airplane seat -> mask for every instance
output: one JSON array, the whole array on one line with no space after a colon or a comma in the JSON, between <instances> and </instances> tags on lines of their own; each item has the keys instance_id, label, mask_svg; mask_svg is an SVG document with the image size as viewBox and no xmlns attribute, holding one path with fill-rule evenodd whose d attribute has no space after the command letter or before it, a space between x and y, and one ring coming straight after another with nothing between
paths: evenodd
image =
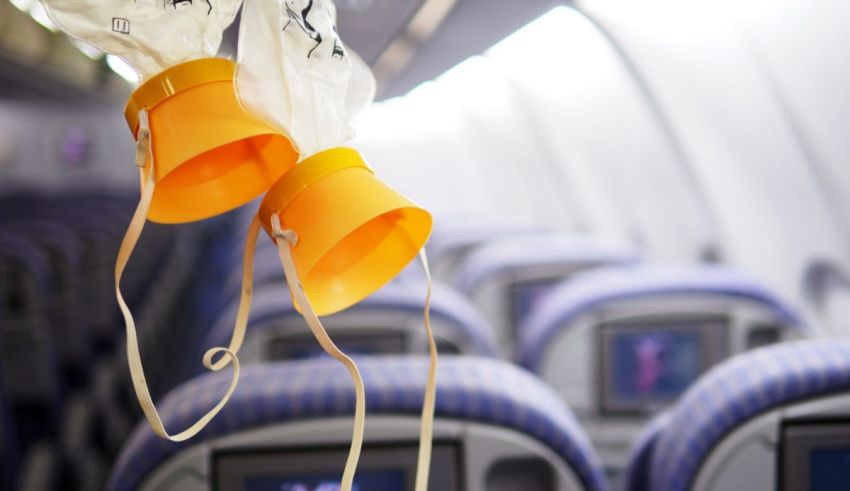
<instances>
[{"instance_id":1,"label":"airplane seat","mask_svg":"<svg viewBox=\"0 0 850 491\"><path fill-rule=\"evenodd\" d=\"M753 491L787 491L803 489L844 489L850 452L850 339L817 339L791 342L755 350L726 361L701 378L670 411L669 422L658 429L649 471L651 488L655 491L716 491L734 489Z\"/></svg>"},{"instance_id":2,"label":"airplane seat","mask_svg":"<svg viewBox=\"0 0 850 491\"><path fill-rule=\"evenodd\" d=\"M629 267L607 268L583 273L555 286L519 328L519 362L551 385L573 409L586 426L604 461L614 475L626 466L630 445L650 416L667 407L708 368L731 355L766 344L807 336L809 332L799 314L762 283L741 272L717 266L664 266L647 264Z\"/></svg>"},{"instance_id":3,"label":"airplane seat","mask_svg":"<svg viewBox=\"0 0 850 491\"><path fill-rule=\"evenodd\" d=\"M67 481L63 484L63 457L60 449L49 441L39 441L31 446L24 456L19 472L17 489L21 491L50 490L61 489L62 484L68 485Z\"/></svg>"},{"instance_id":4,"label":"airplane seat","mask_svg":"<svg viewBox=\"0 0 850 491\"><path fill-rule=\"evenodd\" d=\"M239 282L236 287L238 292L241 285L241 267L245 238L251 218L255 212L255 208L247 206L204 221L197 253L202 256L201 265L196 272L197 287L190 292L191 325L209 325L220 313L221 298L226 295L226 280L230 273L240 269ZM258 246L265 242L258 240ZM250 209L251 217L247 216Z\"/></svg>"},{"instance_id":5,"label":"airplane seat","mask_svg":"<svg viewBox=\"0 0 850 491\"><path fill-rule=\"evenodd\" d=\"M44 312L50 271L47 260L33 243L16 235L0 231L0 298L4 304L3 315L0 319L0 353L3 382L8 392L18 433L22 446L52 434L56 428L61 408L63 389L55 340L51 334Z\"/></svg>"},{"instance_id":6,"label":"airplane seat","mask_svg":"<svg viewBox=\"0 0 850 491\"><path fill-rule=\"evenodd\" d=\"M507 349L516 346L516 328L522 320L548 292L553 284L586 270L604 266L633 264L639 260L638 254L628 245L599 238L574 236L558 234L542 234L530 236L504 238L488 242L469 252L457 269L452 284L472 299L494 326L500 341Z\"/></svg>"},{"instance_id":7,"label":"airplane seat","mask_svg":"<svg viewBox=\"0 0 850 491\"><path fill-rule=\"evenodd\" d=\"M87 316L91 330L95 337L96 347L100 350L107 349L114 344L115 323L118 313L113 301L112 278L113 262L122 233L121 227L125 227L129 216L123 213L119 202L106 203L88 202L75 199L65 199L63 194L48 195L37 191L23 191L18 193L4 195L1 199L15 206L0 207L0 215L5 220L11 219L44 220L68 225L84 245L83 282L86 286L83 292Z\"/></svg>"},{"instance_id":8,"label":"airplane seat","mask_svg":"<svg viewBox=\"0 0 850 491\"><path fill-rule=\"evenodd\" d=\"M179 444L162 441L142 422L132 434L114 466L106 489L113 491L243 489L248 482L274 489L297 489L296 484L318 488L341 475L348 450L355 399L354 390L346 369L333 359L312 359L244 366L238 391L220 413L195 440ZM486 358L444 356L439 363L431 488L449 491L462 489L517 490L609 490L596 456L580 426L559 398L533 375L510 364ZM421 405L428 369L428 357L390 356L357 358L365 383L368 422L357 477L360 489L411 490L416 463ZM206 411L230 384L230 374L221 372L203 375L174 390L161 405L161 414L168 429L183 427Z\"/></svg>"},{"instance_id":9,"label":"airplane seat","mask_svg":"<svg viewBox=\"0 0 850 491\"><path fill-rule=\"evenodd\" d=\"M426 287L425 282L395 281L345 311L323 318L323 322L331 337L340 348L350 354L394 354L427 353L428 348L423 316ZM288 288L284 284L255 289L246 337L239 359L244 363L304 358L318 356L323 352L298 311L294 308ZM501 353L491 327L474 306L463 296L445 284L434 282L431 306L431 323L438 349L444 354L466 354L499 358ZM240 299L235 298L200 346L224 346L228 344ZM194 367L202 355L200 351L188 361Z\"/></svg>"},{"instance_id":10,"label":"airplane seat","mask_svg":"<svg viewBox=\"0 0 850 491\"><path fill-rule=\"evenodd\" d=\"M147 354L145 358L151 390L158 391L158 387L163 387L161 393L181 382L172 367L185 355L186 337L191 334L184 328L175 330L174 325L187 326L191 315L187 305L187 298L197 282L195 271L202 266L203 258L199 257L197 251L201 233L198 227L190 225L179 227L179 231L172 231L172 246L161 254L159 271L149 280L153 286L148 288L133 311L139 328L138 333L141 350ZM163 339L170 339L169 343L163 343Z\"/></svg>"},{"instance_id":11,"label":"airplane seat","mask_svg":"<svg viewBox=\"0 0 850 491\"><path fill-rule=\"evenodd\" d=\"M19 460L18 438L16 432L9 399L6 392L2 378L0 378L0 489L14 489L17 478L17 473L19 464Z\"/></svg>"},{"instance_id":12,"label":"airplane seat","mask_svg":"<svg viewBox=\"0 0 850 491\"><path fill-rule=\"evenodd\" d=\"M45 305L47 317L55 339L62 339L62 343L57 343L66 385L71 388L77 388L86 384L90 373L94 344L94 340L84 313L81 278L83 274L83 244L70 228L62 224L43 219L36 218L17 221L0 219L4 229L34 242L42 249L49 261L49 268L52 273L49 283L50 299Z\"/></svg>"},{"instance_id":13,"label":"airplane seat","mask_svg":"<svg viewBox=\"0 0 850 491\"><path fill-rule=\"evenodd\" d=\"M670 416L669 412L665 411L654 416L635 440L631 449L627 467L623 473L623 484L621 488L625 491L652 491L649 482L649 471L654 448L660 433L669 423Z\"/></svg>"},{"instance_id":14,"label":"airplane seat","mask_svg":"<svg viewBox=\"0 0 850 491\"><path fill-rule=\"evenodd\" d=\"M99 448L97 439L99 427L104 423L98 419L93 402L84 394L77 394L69 400L63 413L59 437L55 441L61 457L63 470L63 478L69 484L65 484L68 488L80 490L100 490L105 480L106 466L103 448Z\"/></svg>"},{"instance_id":15,"label":"airplane seat","mask_svg":"<svg viewBox=\"0 0 850 491\"><path fill-rule=\"evenodd\" d=\"M534 235L551 233L548 229L540 225L516 220L506 220L501 217L470 215L455 215L443 217L436 217L434 224L434 228L427 244L426 248L434 277L446 281L450 280L466 255L477 246L493 240L497 240L505 237Z\"/></svg>"},{"instance_id":16,"label":"airplane seat","mask_svg":"<svg viewBox=\"0 0 850 491\"><path fill-rule=\"evenodd\" d=\"M93 379L89 389L89 397L95 409L95 416L98 422L95 428L96 434L95 441L98 448L102 449L106 455L116 455L126 437L132 428L132 422L138 417L139 411L138 404L130 387L129 372L126 380L121 378L122 371L129 371L123 367L127 364L124 354L116 354L111 357L103 356L99 358L94 369Z\"/></svg>"}]
</instances>

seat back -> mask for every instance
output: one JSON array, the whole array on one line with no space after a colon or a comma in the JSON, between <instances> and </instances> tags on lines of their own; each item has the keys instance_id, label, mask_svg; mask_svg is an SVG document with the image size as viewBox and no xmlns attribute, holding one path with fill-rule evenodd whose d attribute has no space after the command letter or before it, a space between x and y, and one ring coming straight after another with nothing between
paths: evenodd
<instances>
[{"instance_id":1,"label":"seat back","mask_svg":"<svg viewBox=\"0 0 850 491\"><path fill-rule=\"evenodd\" d=\"M4 313L0 320L0 354L3 383L6 388L20 436L24 443L28 443L52 432L57 424L62 388L60 381L59 361L56 349L56 341L51 334L45 312L48 294L49 274L48 260L40 252L37 245L19 236L5 232L0 232L0 294L4 304Z\"/></svg>"},{"instance_id":2,"label":"seat back","mask_svg":"<svg viewBox=\"0 0 850 491\"><path fill-rule=\"evenodd\" d=\"M588 427L588 431L610 468L620 469L626 464L631 443L651 416L669 406L692 383L713 365L734 354L771 342L805 336L807 332L801 317L777 296L758 281L742 273L725 268L705 266L676 267L642 265L626 268L611 268L588 272L555 287L520 328L520 362L552 385Z\"/></svg>"},{"instance_id":3,"label":"seat back","mask_svg":"<svg viewBox=\"0 0 850 491\"><path fill-rule=\"evenodd\" d=\"M650 489L662 491L745 489L755 491L806 489L842 489L846 484L846 457L850 452L850 341L842 339L820 339L785 343L738 356L717 367L695 384L670 411L669 422L657 429L650 467Z\"/></svg>"},{"instance_id":4,"label":"seat back","mask_svg":"<svg viewBox=\"0 0 850 491\"><path fill-rule=\"evenodd\" d=\"M2 380L0 380L0 488L5 489L15 489L19 460L18 437L15 431L15 426L12 417L12 408Z\"/></svg>"},{"instance_id":5,"label":"seat back","mask_svg":"<svg viewBox=\"0 0 850 491\"><path fill-rule=\"evenodd\" d=\"M467 254L455 273L452 283L462 292L469 296L496 329L498 337L506 348L512 349L516 342L516 330L520 323L555 284L583 271L604 266L634 264L638 259L638 255L631 247L622 243L596 238L547 234L507 238L491 241L476 248Z\"/></svg>"},{"instance_id":6,"label":"seat back","mask_svg":"<svg viewBox=\"0 0 850 491\"><path fill-rule=\"evenodd\" d=\"M549 233L546 228L538 224L506 219L501 217L474 215L451 215L453 216L436 217L434 229L426 247L431 265L434 277L445 281L449 281L468 253L481 244L507 237L530 236Z\"/></svg>"},{"instance_id":7,"label":"seat back","mask_svg":"<svg viewBox=\"0 0 850 491\"><path fill-rule=\"evenodd\" d=\"M427 286L423 281L405 281L397 280L343 312L323 318L323 323L336 344L347 353L365 355L426 353L428 349L423 317L424 300ZM269 286L255 290L247 333L240 359L245 363L305 358L319 356L323 353L299 312L294 308L288 288L281 285ZM436 282L433 287L431 310L432 326L441 354L466 354L493 357L499 357L501 353L491 328L487 322L467 299L446 285ZM227 345L239 303L237 298L221 317L199 348ZM196 357L189 362L196 365Z\"/></svg>"},{"instance_id":8,"label":"seat back","mask_svg":"<svg viewBox=\"0 0 850 491\"><path fill-rule=\"evenodd\" d=\"M220 415L203 431L199 440L177 445L161 441L144 424L138 427L122 451L108 485L109 490L236 489L253 478L281 490L300 482L314 486L340 478L351 434L351 418L354 408L354 391L344 367L330 359L245 366L239 389ZM435 449L431 480L433 489L556 490L605 490L609 488L592 448L569 411L547 387L529 373L505 363L483 358L444 357L439 364L436 406ZM419 419L428 363L426 357L367 357L358 359L366 390L368 422L359 474L361 489L411 490L415 466ZM201 414L229 383L228 374L210 374L192 381L170 394L161 406L166 427L177 427Z\"/></svg>"}]
</instances>

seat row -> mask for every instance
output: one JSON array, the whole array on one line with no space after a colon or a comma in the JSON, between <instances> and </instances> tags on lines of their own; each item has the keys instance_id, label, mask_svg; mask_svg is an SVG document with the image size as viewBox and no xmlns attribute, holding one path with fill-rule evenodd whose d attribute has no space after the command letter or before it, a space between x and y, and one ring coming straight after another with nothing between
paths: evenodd
<instances>
[{"instance_id":1,"label":"seat row","mask_svg":"<svg viewBox=\"0 0 850 491\"><path fill-rule=\"evenodd\" d=\"M629 446L651 416L666 408L702 374L727 357L765 344L807 336L805 322L784 302L757 281L741 273L716 266L662 266L640 263L639 255L623 245L595 239L575 239L520 226L507 238L503 226L491 233L466 226L464 234L450 233L449 246L436 234L431 247L435 270L445 280L434 285L432 317L441 353L512 360L533 372L572 410L599 456L603 471L613 477L628 464ZM137 298L152 307L142 309L147 328L140 332L148 377L158 392L199 375L201 355L206 348L228 344L241 280L241 239L248 214L237 211L196 229L188 247L172 242L151 257L177 257L167 266L141 268L140 272L164 271L163 276L142 278ZM426 352L422 314L426 286L421 272L412 268L379 292L353 308L325 319L330 334L344 350L363 357ZM270 241L261 240L255 260L255 295L248 335L240 358L246 365L298 359L314 362L320 351L295 310L285 286L277 253ZM111 356L96 365L107 366L94 377L98 404L106 407L118 400L135 417L135 403L127 382L124 356ZM93 305L107 305L112 315L110 335L120 331L112 301L108 264L103 300ZM141 260L157 247L153 245L140 247ZM113 441L123 432L103 431ZM109 347L108 335L96 345ZM189 227L180 227L182 234L194 231ZM166 237L181 237L171 229ZM134 281L128 276L126 291Z\"/></svg>"},{"instance_id":2,"label":"seat row","mask_svg":"<svg viewBox=\"0 0 850 491\"><path fill-rule=\"evenodd\" d=\"M802 317L787 303L755 279L739 271L714 265L660 265L640 262L639 255L622 245L595 239L578 239L528 228L503 238L504 228L489 232L466 227L464 234L450 233L450 248L436 235L431 246L434 269L444 280L436 283L433 308L436 335L443 353L511 359L540 377L570 408L587 431L607 474L614 477L628 464L630 445L652 415L668 407L703 373L730 356L768 344L806 337L810 334ZM361 356L426 352L421 310L426 287L419 266L413 266L396 280L355 307L325 319L330 334L344 350ZM263 363L316 357L322 353L293 306L284 282L277 252L269 241L260 240L255 262L254 303L247 337L241 356L243 363ZM241 250L233 240L223 275L204 314L207 321L200 323L185 378L199 375L198 359L206 348L227 344L235 315L241 278ZM447 253L454 268L442 268Z\"/></svg>"},{"instance_id":3,"label":"seat row","mask_svg":"<svg viewBox=\"0 0 850 491\"><path fill-rule=\"evenodd\" d=\"M633 491L841 489L846 480L828 481L846 476L846 460L850 452L850 341L806 340L762 348L721 363L689 389L681 400L650 425L632 459L626 489ZM112 472L108 490L334 489L346 457L355 397L344 368L326 357L305 360L256 364L244 370L242 385L223 412L196 440L176 445L159 440L144 423L134 431ZM577 418L551 388L530 372L503 361L477 357L446 356L440 363L430 489L547 490L611 490L601 461ZM415 472L418 424L428 360L418 355L358 357L366 388L368 422L363 456L356 482L358 489L408 490ZM229 374L215 373L192 380L171 393L162 405L166 427L183 427L204 413L229 386ZM811 487L821 481L826 487Z\"/></svg>"},{"instance_id":4,"label":"seat row","mask_svg":"<svg viewBox=\"0 0 850 491\"><path fill-rule=\"evenodd\" d=\"M122 350L123 330L114 298L113 268L117 249L134 207L133 193L91 189L77 191L30 189L0 195L0 407L0 432L5 432L0 451L0 482L3 489L100 489L112 459L138 416L136 405L132 403ZM194 264L187 259L196 247L198 228L188 227L176 232L165 227L148 227L121 286L130 305L137 311L143 330L142 341L149 344L152 332L147 327L161 320L174 321L179 297L166 294L182 291L193 274Z\"/></svg>"}]
</instances>

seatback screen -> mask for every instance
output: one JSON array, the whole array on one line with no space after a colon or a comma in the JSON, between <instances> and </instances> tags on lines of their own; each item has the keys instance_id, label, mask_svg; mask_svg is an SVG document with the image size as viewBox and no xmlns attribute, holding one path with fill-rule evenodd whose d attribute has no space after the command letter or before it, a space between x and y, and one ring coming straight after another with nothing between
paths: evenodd
<instances>
[{"instance_id":1,"label":"seatback screen","mask_svg":"<svg viewBox=\"0 0 850 491\"><path fill-rule=\"evenodd\" d=\"M780 472L781 482L779 488L782 491L805 489L812 491L845 491L850 483L850 422L838 421L825 421L823 422L812 422L794 423L784 426L782 433Z\"/></svg>"},{"instance_id":2,"label":"seatback screen","mask_svg":"<svg viewBox=\"0 0 850 491\"><path fill-rule=\"evenodd\" d=\"M334 446L300 449L262 449L217 452L213 457L214 491L336 491L340 489L340 481L349 448ZM354 491L413 491L416 470L418 444L413 442L402 444L365 446L361 455L353 487ZM434 442L429 488L444 491L461 491L461 481L459 473L461 469L459 444L452 442L438 442Z\"/></svg>"},{"instance_id":3,"label":"seatback screen","mask_svg":"<svg viewBox=\"0 0 850 491\"><path fill-rule=\"evenodd\" d=\"M515 329L522 321L539 303L546 294L561 278L547 279L520 282L511 286L510 291L511 316L512 324Z\"/></svg>"},{"instance_id":4,"label":"seatback screen","mask_svg":"<svg viewBox=\"0 0 850 491\"><path fill-rule=\"evenodd\" d=\"M398 332L377 332L373 329L354 327L336 330L330 335L341 350L349 355L376 355L399 354L407 352L405 334ZM270 361L304 359L324 356L325 352L310 333L276 337L266 344L266 354L265 359Z\"/></svg>"},{"instance_id":5,"label":"seatback screen","mask_svg":"<svg viewBox=\"0 0 850 491\"><path fill-rule=\"evenodd\" d=\"M604 412L649 412L673 401L712 365L725 356L727 324L723 318L683 318L677 319L643 320L603 324L600 329L599 348L600 409Z\"/></svg>"},{"instance_id":6,"label":"seatback screen","mask_svg":"<svg viewBox=\"0 0 850 491\"><path fill-rule=\"evenodd\" d=\"M245 491L340 491L339 477L332 474L323 475L312 475L277 477L262 477L245 479ZM378 490L405 490L406 481L405 471L400 469L390 470L362 471L357 473L355 483L352 487L353 491Z\"/></svg>"}]
</instances>

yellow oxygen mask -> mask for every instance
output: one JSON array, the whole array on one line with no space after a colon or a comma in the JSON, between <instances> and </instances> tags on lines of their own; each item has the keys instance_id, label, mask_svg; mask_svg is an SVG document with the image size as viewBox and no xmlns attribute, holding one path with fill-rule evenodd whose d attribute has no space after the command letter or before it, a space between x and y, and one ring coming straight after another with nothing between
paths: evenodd
<instances>
[{"instance_id":1,"label":"yellow oxygen mask","mask_svg":"<svg viewBox=\"0 0 850 491\"><path fill-rule=\"evenodd\" d=\"M183 223L215 216L240 206L260 195L297 162L298 153L288 137L280 129L249 113L239 104L234 82L236 66L232 61L213 57L218 49L224 29L231 24L241 4L241 0L225 0L202 2L164 2L157 0L42 0L44 7L55 24L70 35L125 60L140 74L141 84L132 94L125 108L125 115L136 143L136 163L141 173L141 199L119 250L115 271L116 297L125 320L128 360L134 389L146 418L158 436L175 441L187 440L201 430L224 405L237 385L239 367L235 352L225 348L215 348L205 353L204 366L218 371L233 362L233 381L227 395L198 422L180 433L171 436L165 429L148 390L141 361L134 319L120 292L121 277L147 220L165 223ZM247 312L240 312L241 321L247 322Z\"/></svg>"},{"instance_id":2,"label":"yellow oxygen mask","mask_svg":"<svg viewBox=\"0 0 850 491\"><path fill-rule=\"evenodd\" d=\"M334 345L317 316L335 313L362 300L398 275L421 251L431 232L432 218L428 212L378 179L357 150L342 145L353 136L353 118L374 98L375 80L367 66L339 40L335 26L336 9L330 0L249 0L243 8L240 32L240 53L236 84L244 107L286 131L292 138L304 159L278 179L263 199L250 234L262 227L277 245L292 298L322 348L347 367L355 385L357 398L352 443L340 486L343 491L351 490L363 438L365 406L363 382L355 363ZM424 314L431 356L422 420L416 491L426 491L430 462L437 354L428 315L431 291L426 257L420 254L429 282Z\"/></svg>"}]
</instances>

